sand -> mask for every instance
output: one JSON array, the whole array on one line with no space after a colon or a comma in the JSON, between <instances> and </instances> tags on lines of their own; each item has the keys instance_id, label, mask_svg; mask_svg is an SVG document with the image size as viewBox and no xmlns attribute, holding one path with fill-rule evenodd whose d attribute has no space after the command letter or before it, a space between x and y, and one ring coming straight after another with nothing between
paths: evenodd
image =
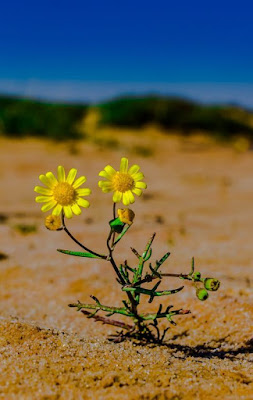
<instances>
[{"instance_id":1,"label":"sand","mask_svg":"<svg viewBox=\"0 0 253 400\"><path fill-rule=\"evenodd\" d=\"M253 399L253 275L252 271L253 195L253 157L251 151L239 153L231 146L218 145L201 136L185 139L164 135L150 129L145 132L120 134L114 131L109 132L119 145L111 149L106 141L88 141L77 144L59 144L32 139L16 140L0 139L0 298L1 302L0 325L0 399L137 399L141 400L180 399ZM106 339L118 329L90 320L66 305L75 301L92 302L89 295L95 295L104 304L118 306L124 296L115 280L114 272L106 261L72 257L58 253L57 248L80 250L64 232L50 232L44 228L44 215L34 200L33 187L39 183L38 176L48 171L56 171L57 165L63 164L67 170L75 166L81 175L87 175L86 186L92 188L91 207L68 222L68 228L81 241L95 250L106 252L105 242L112 213L111 194L102 194L97 186L97 174L107 163L117 167L122 156L129 156L130 164L139 163L149 185L144 195L131 206L137 217L124 240L120 242L115 254L118 262L128 260L131 266L137 261L129 246L141 252L152 233L156 232L152 258L153 262L169 250L171 255L164 265L164 272L189 273L191 257L195 256L196 267L205 276L214 276L222 282L218 292L212 293L207 301L201 302L196 298L194 286L186 282L184 290L176 295L157 299L151 304L143 297L143 310L156 311L160 302L164 305L173 304L175 308L191 309L191 314L176 318L177 326L170 327L163 345L144 345L133 342L111 343ZM161 289L177 288L182 282L168 277Z\"/></svg>"}]
</instances>

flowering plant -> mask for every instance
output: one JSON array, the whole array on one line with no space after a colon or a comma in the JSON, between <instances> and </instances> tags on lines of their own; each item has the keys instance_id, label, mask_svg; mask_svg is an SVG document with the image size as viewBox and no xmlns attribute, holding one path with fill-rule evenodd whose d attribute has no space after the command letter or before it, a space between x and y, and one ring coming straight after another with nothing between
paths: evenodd
<instances>
[{"instance_id":1,"label":"flowering plant","mask_svg":"<svg viewBox=\"0 0 253 400\"><path fill-rule=\"evenodd\" d=\"M102 304L95 296L90 296L94 300L94 304L77 302L69 305L80 311L89 318L121 328L109 339L118 342L131 338L146 342L163 343L168 327L161 332L159 328L159 320L166 319L170 324L175 325L174 316L190 314L190 310L174 309L171 304L163 309L161 304L155 313L140 313L139 308L141 298L147 295L149 304L157 297L175 294L183 290L184 286L180 286L176 289L158 290L159 285L166 276L191 281L196 289L196 295L199 300L204 301L209 297L208 291L217 291L221 283L216 279L208 277L202 278L201 273L196 271L193 257L190 273L162 273L160 269L169 256L169 252L153 264L149 262L148 268L144 268L152 255L152 249L155 233L149 239L142 253L138 252L135 248L131 248L137 259L137 265L133 267L129 266L126 260L121 264L117 265L114 258L114 253L116 246L133 224L134 212L128 208L116 208L116 203L122 202L126 207L135 202L134 195L141 196L142 192L148 186L143 181L144 177L138 165L134 165L128 168L128 158L122 158L119 171L108 165L98 175L104 179L97 183L104 193L113 192L113 217L109 224L109 231L107 239L107 254L102 254L87 247L81 243L71 234L66 225L65 218L72 218L73 214L81 215L81 207L88 208L90 203L82 197L92 194L90 189L80 187L87 180L83 175L75 180L77 172L74 168L70 170L66 178L64 167L58 166L58 179L50 172L39 176L40 180L46 187L36 186L34 190L40 195L36 197L36 202L43 203L41 210L45 212L53 209L52 213L45 218L45 226L50 230L64 230L85 252L81 252L58 249L58 251L65 254L88 258L97 258L110 263L116 274L117 280L126 296L122 301L122 307L113 307ZM110 318L117 313L132 320L131 324ZM144 284L155 281L152 289L147 288ZM101 315L100 311L107 314Z\"/></svg>"}]
</instances>

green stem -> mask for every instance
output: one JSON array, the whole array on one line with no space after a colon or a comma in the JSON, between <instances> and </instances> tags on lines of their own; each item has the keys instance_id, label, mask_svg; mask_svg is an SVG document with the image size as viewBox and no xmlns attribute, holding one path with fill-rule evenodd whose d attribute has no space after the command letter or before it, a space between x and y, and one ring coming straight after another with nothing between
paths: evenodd
<instances>
[{"instance_id":1,"label":"green stem","mask_svg":"<svg viewBox=\"0 0 253 400\"><path fill-rule=\"evenodd\" d=\"M108 254L107 260L111 263L114 270L118 277L119 281L122 285L123 286L127 283L124 278L121 274L117 266L113 257L113 253L114 247L111 247L110 242L112 235L113 235L112 230L111 230L108 236L107 241L107 247L109 251L109 256ZM136 309L137 304L132 294L133 293L127 293L127 295L131 304L133 313L136 315L137 315L137 307ZM115 213L115 204L114 202L113 213Z\"/></svg>"},{"instance_id":2,"label":"green stem","mask_svg":"<svg viewBox=\"0 0 253 400\"><path fill-rule=\"evenodd\" d=\"M113 251L110 245L110 241L113 233L111 229L107 239L107 247L109 251L109 255L108 255L107 259L112 265L116 274L117 275L119 280L122 285L125 285L126 282L125 281L120 273L118 268L113 258L112 251Z\"/></svg>"},{"instance_id":3,"label":"green stem","mask_svg":"<svg viewBox=\"0 0 253 400\"><path fill-rule=\"evenodd\" d=\"M118 314L124 315L130 317L135 317L135 315L134 313L130 313L127 309L123 308L111 307L103 305L99 303L95 304L90 304L82 303L78 302L78 303L69 304L69 307L76 307L78 310L79 311L84 308L85 309L101 310L107 312L111 314L117 313Z\"/></svg>"},{"instance_id":4,"label":"green stem","mask_svg":"<svg viewBox=\"0 0 253 400\"><path fill-rule=\"evenodd\" d=\"M134 283L139 280L142 276L143 269L145 261L146 256L150 249L153 241L155 237L156 233L154 233L149 240L142 255L139 259L139 263L136 275L134 281Z\"/></svg>"},{"instance_id":5,"label":"green stem","mask_svg":"<svg viewBox=\"0 0 253 400\"><path fill-rule=\"evenodd\" d=\"M95 304L91 304L78 302L79 303L74 303L67 305L70 307L74 307L78 309L78 311L82 310L83 309L91 309L97 311L101 310L108 313L112 315L115 314L119 314L132 318L136 318L136 315L125 308L121 308L106 306L99 303ZM179 309L181 310L169 311L171 312L151 313L147 313L141 314L138 316L139 322L149 320L154 320L164 318L171 319L172 316L177 315L185 315L190 313L190 310L183 310Z\"/></svg>"},{"instance_id":6,"label":"green stem","mask_svg":"<svg viewBox=\"0 0 253 400\"><path fill-rule=\"evenodd\" d=\"M121 234L119 235L115 241L113 239L112 249L114 250L115 245L119 242L126 233L130 227L130 225L127 225L123 230Z\"/></svg>"},{"instance_id":7,"label":"green stem","mask_svg":"<svg viewBox=\"0 0 253 400\"><path fill-rule=\"evenodd\" d=\"M159 291L154 291L151 289L147 289L139 287L123 287L122 290L128 292L135 292L139 294L145 294L153 297L154 296L160 296L174 294L180 291L185 287L183 286L181 287L176 289Z\"/></svg>"}]
</instances>

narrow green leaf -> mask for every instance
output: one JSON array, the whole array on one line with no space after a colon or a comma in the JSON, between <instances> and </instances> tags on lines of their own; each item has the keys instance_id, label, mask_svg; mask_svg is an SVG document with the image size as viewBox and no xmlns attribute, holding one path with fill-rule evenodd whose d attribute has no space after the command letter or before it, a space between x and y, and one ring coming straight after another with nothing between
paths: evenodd
<instances>
[{"instance_id":1,"label":"narrow green leaf","mask_svg":"<svg viewBox=\"0 0 253 400\"><path fill-rule=\"evenodd\" d=\"M62 253L64 254L76 256L80 257L93 258L102 258L102 255L101 256L101 257L100 257L88 252L68 251L70 250L57 249L57 251Z\"/></svg>"}]
</instances>

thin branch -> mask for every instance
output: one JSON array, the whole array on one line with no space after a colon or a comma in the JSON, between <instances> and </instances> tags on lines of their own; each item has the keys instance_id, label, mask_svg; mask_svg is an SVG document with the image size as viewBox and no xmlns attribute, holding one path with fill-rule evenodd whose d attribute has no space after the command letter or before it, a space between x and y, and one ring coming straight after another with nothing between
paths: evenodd
<instances>
[{"instance_id":1,"label":"thin branch","mask_svg":"<svg viewBox=\"0 0 253 400\"><path fill-rule=\"evenodd\" d=\"M113 202L113 219L117 218L116 217L116 204L117 203ZM111 246L112 248L115 240L115 232L113 232L111 244Z\"/></svg>"},{"instance_id":2,"label":"thin branch","mask_svg":"<svg viewBox=\"0 0 253 400\"><path fill-rule=\"evenodd\" d=\"M148 274L142 279L136 282L131 284L132 285L127 285L127 287L135 287L139 286L144 283L148 283L152 281L157 279L161 279L163 277L177 277L181 279L183 279L192 280L188 278L188 275L184 274L163 273L159 273L159 275L155 276Z\"/></svg>"},{"instance_id":3,"label":"thin branch","mask_svg":"<svg viewBox=\"0 0 253 400\"><path fill-rule=\"evenodd\" d=\"M115 313L120 314L131 317L134 317L134 314L130 312L126 308L114 307L103 305L93 296L91 296L96 302L96 304L81 303L79 300L77 303L72 303L67 306L72 307L78 308L77 309L77 311L79 311L85 308L88 309L97 310L101 310L108 313L115 314Z\"/></svg>"},{"instance_id":4,"label":"thin branch","mask_svg":"<svg viewBox=\"0 0 253 400\"><path fill-rule=\"evenodd\" d=\"M133 330L134 329L134 325L130 325L120 321L110 319L110 318L105 317L97 315L92 315L94 314L90 312L85 310L81 310L82 313L90 318L96 319L95 320L96 322L99 321L103 323L103 324L107 324L119 327L123 329L129 330Z\"/></svg>"},{"instance_id":5,"label":"thin branch","mask_svg":"<svg viewBox=\"0 0 253 400\"><path fill-rule=\"evenodd\" d=\"M70 233L65 224L64 215L63 211L62 214L62 223L64 231L65 231L72 240L82 248L87 251L94 255L103 259L104 259L108 258L104 255L102 255L91 250L82 244Z\"/></svg>"}]
</instances>

